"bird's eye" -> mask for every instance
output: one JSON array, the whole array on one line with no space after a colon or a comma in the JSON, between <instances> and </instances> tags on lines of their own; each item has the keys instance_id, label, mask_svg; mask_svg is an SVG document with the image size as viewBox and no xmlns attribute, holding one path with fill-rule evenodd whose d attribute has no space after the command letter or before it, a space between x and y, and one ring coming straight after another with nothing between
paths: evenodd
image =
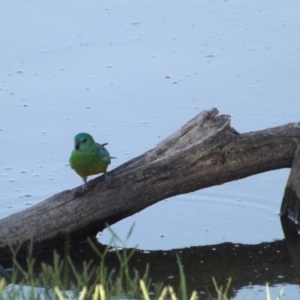
<instances>
[{"instance_id":1,"label":"bird's eye","mask_svg":"<svg viewBox=\"0 0 300 300\"><path fill-rule=\"evenodd\" d=\"M81 141L83 142L81 143L86 143L87 140L85 139Z\"/></svg>"}]
</instances>

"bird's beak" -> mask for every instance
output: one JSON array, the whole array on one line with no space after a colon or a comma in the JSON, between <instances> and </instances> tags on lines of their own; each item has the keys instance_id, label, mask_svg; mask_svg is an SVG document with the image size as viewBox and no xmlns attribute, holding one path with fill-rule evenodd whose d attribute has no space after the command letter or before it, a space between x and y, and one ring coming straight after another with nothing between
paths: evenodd
<instances>
[{"instance_id":1,"label":"bird's beak","mask_svg":"<svg viewBox=\"0 0 300 300\"><path fill-rule=\"evenodd\" d=\"M78 150L79 150L80 142L79 141L75 141L75 149Z\"/></svg>"}]
</instances>

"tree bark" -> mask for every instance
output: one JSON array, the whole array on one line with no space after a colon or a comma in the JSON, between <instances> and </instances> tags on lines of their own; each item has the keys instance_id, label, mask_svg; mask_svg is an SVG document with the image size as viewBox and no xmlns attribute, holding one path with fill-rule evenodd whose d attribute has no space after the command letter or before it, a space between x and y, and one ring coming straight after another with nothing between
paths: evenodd
<instances>
[{"instance_id":1,"label":"tree bark","mask_svg":"<svg viewBox=\"0 0 300 300\"><path fill-rule=\"evenodd\" d=\"M290 219L296 224L299 225L300 221L300 142L295 153L293 162L290 174L287 182L281 207L281 214L288 217Z\"/></svg>"},{"instance_id":2,"label":"tree bark","mask_svg":"<svg viewBox=\"0 0 300 300\"><path fill-rule=\"evenodd\" d=\"M259 131L240 134L230 126L230 117L226 115L218 115L218 110L214 108L208 111L204 111L198 115L169 137L160 143L153 149L138 157L133 159L110 172L112 183L108 189L102 176L88 182L88 190L83 192L81 187L76 188L62 192L26 210L8 217L0 221L0 253L8 252L8 243L14 248L21 244L26 245L30 240L34 240L34 251L41 251L61 245L67 236L70 242L84 240L89 236L94 236L108 224L112 224L166 198L242 178L259 173L276 169L291 167L294 153L300 139L300 123L294 123Z\"/></svg>"}]
</instances>

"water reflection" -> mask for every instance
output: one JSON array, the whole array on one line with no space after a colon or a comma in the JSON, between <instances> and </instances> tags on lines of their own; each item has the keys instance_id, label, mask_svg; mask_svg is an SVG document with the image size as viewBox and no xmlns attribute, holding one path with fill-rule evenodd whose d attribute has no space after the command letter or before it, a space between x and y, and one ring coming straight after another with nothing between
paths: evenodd
<instances>
[{"instance_id":1,"label":"water reflection","mask_svg":"<svg viewBox=\"0 0 300 300\"><path fill-rule=\"evenodd\" d=\"M285 217L281 218L282 227L283 229L289 255L295 267L295 272L294 276L298 283L300 279L299 274L300 276L300 226L296 224L289 219Z\"/></svg>"},{"instance_id":2,"label":"water reflection","mask_svg":"<svg viewBox=\"0 0 300 300\"><path fill-rule=\"evenodd\" d=\"M282 227L285 235L285 239L266 243L261 243L254 245L239 244L226 242L221 244L186 248L170 250L148 251L137 250L130 262L130 267L138 270L140 274L144 273L147 264L150 264L150 276L153 282L162 282L165 284L170 284L175 287L179 287L179 278L178 265L176 254L178 254L184 267L189 293L196 289L200 292L200 298L206 299L208 294L214 295L215 291L212 280L213 276L219 285L226 285L229 278L232 278L231 296L236 295L239 290L249 287L249 285L256 285L264 287L267 281L272 286L298 285L300 282L300 255L300 245L299 228L296 228L290 221L282 218ZM71 258L79 271L82 266L83 262L92 260L94 265L98 266L100 260L96 253L91 248L88 243L81 243L80 245L70 246L67 252L63 249L57 249L63 257L66 253L70 253ZM36 269L42 261L51 264L53 257L52 252L38 254L36 257ZM109 269L117 268L119 264L118 258L114 252L109 252L106 262ZM11 267L11 259L6 259L1 262L4 268ZM103 251L106 245L97 244L98 250ZM21 258L19 259L20 265L26 265L26 261Z\"/></svg>"}]
</instances>

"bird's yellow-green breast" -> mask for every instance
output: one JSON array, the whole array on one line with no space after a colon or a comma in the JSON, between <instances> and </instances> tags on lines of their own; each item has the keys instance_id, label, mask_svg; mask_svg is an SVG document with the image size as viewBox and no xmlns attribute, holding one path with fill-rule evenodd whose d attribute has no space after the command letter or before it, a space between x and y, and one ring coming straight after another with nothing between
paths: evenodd
<instances>
[{"instance_id":1,"label":"bird's yellow-green breast","mask_svg":"<svg viewBox=\"0 0 300 300\"><path fill-rule=\"evenodd\" d=\"M79 133L74 137L75 144L75 148L72 152L69 162L71 167L75 170L78 175L82 177L85 183L88 176L100 173L106 173L107 168L110 163L111 159L109 152L105 149L103 145L96 143L91 135L87 133Z\"/></svg>"}]
</instances>

